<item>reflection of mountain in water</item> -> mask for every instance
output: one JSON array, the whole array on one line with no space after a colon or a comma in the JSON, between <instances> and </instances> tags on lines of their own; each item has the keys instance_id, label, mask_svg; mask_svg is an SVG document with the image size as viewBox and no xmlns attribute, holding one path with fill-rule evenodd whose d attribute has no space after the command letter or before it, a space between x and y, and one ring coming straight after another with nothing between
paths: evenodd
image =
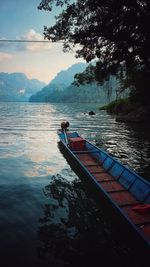
<instances>
[{"instance_id":1,"label":"reflection of mountain in water","mask_svg":"<svg viewBox=\"0 0 150 267\"><path fill-rule=\"evenodd\" d=\"M52 180L51 183L44 188L44 193L48 200L48 204L45 204L43 217L39 221L39 229L38 233L39 245L38 251L41 258L48 258L53 261L57 259L57 264L55 261L55 266L71 266L75 267L86 266L97 266L96 263L100 258L107 263L108 259L114 262L119 262L119 254L122 253L121 258L127 254L127 248L121 247L117 240L111 227L104 219L103 212L97 205L92 198L85 194L86 191L82 182L77 178L71 181L66 180L62 175L55 175Z\"/></svg>"}]
</instances>

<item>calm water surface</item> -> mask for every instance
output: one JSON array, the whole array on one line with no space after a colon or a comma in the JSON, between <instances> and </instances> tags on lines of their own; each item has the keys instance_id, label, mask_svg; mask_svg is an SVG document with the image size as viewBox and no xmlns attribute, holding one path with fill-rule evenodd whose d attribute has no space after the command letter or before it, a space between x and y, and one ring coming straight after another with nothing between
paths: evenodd
<instances>
[{"instance_id":1,"label":"calm water surface","mask_svg":"<svg viewBox=\"0 0 150 267\"><path fill-rule=\"evenodd\" d=\"M91 194L87 191L83 181L73 172L58 148L58 138L56 132L60 125L61 121L66 120L70 121L70 130L77 130L85 138L101 147L125 164L135 170L141 175L150 181L150 130L142 125L138 126L130 124L120 123L116 122L114 118L103 111L98 111L98 106L83 104L39 104L17 103L0 103L0 242L1 266L51 266L56 267L71 266L76 267L97 266L96 261L99 257L113 261L119 265L120 259L127 267L132 256L132 253L128 247L117 234L110 221L106 219L101 208L97 205L95 200ZM94 110L97 114L92 116L87 115L90 110Z\"/></svg>"}]
</instances>

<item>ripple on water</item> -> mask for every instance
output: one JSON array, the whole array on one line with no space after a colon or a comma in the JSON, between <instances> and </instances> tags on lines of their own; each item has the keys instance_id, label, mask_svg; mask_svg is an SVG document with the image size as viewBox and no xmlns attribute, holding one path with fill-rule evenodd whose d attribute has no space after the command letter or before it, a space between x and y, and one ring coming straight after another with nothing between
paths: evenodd
<instances>
[{"instance_id":1,"label":"ripple on water","mask_svg":"<svg viewBox=\"0 0 150 267\"><path fill-rule=\"evenodd\" d=\"M125 260L125 255L131 255L126 244L121 241L117 235L110 222L105 218L102 208L97 205L91 192L72 170L60 152L57 145L58 139L56 131L60 126L61 120L66 120L70 122L70 130L76 130L84 137L108 152L115 157L141 174L149 179L150 167L150 138L149 130L140 127L118 123L115 119L104 112L98 110L98 105L76 104L60 104L2 103L0 107L0 167L1 171L0 178L0 201L1 205L0 220L1 233L0 246L3 257L9 266L14 262L16 267L21 266L42 266L44 261L44 266L65 266L79 267L84 265L86 259L87 266L94 266L93 259L105 258L116 259L120 258ZM93 109L97 115L89 117L88 112Z\"/></svg>"}]
</instances>

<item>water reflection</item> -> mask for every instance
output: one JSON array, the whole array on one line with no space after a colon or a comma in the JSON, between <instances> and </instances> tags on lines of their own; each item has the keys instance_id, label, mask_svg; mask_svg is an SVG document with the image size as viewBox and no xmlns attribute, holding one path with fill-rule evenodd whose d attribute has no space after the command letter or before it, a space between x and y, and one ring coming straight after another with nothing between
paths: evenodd
<instances>
[{"instance_id":1,"label":"water reflection","mask_svg":"<svg viewBox=\"0 0 150 267\"><path fill-rule=\"evenodd\" d=\"M98 146L103 149L123 163L123 164L132 169L149 181L150 181L150 129L148 129L146 125L142 125L122 123L114 123L110 117L110 125L106 129L106 123L102 122L103 127L100 126L99 131L95 131L95 136L92 141Z\"/></svg>"},{"instance_id":2,"label":"water reflection","mask_svg":"<svg viewBox=\"0 0 150 267\"><path fill-rule=\"evenodd\" d=\"M20 260L14 267L23 266L23 261L25 266L38 266L35 248L37 247L36 240L36 230L38 226L39 249L38 250L41 261L41 266L63 266L71 263L73 267L76 266L98 266L93 261L99 257L119 260L122 256L121 263L128 251L111 226L111 222L106 220L101 208L95 204L94 198L71 170L69 166L57 147L57 130L60 126L61 121L66 120L70 122L70 130L76 130L85 138L114 155L124 163L138 171L139 174L144 174L149 178L150 168L150 131L146 128L123 124L116 122L114 117L110 116L104 111L98 111L99 104L95 105L91 104L65 104L17 103L1 103L0 108L0 168L1 172L0 177L0 198L1 208L0 217L1 231L0 246L3 247L4 255L9 259L11 263L5 266L9 266L12 262L12 255L16 263L19 254ZM89 117L88 113L92 109L97 115ZM23 236L18 232L23 229ZM16 247L15 240L19 240ZM44 191L40 190L44 187ZM53 178L51 182L51 175Z\"/></svg>"},{"instance_id":3,"label":"water reflection","mask_svg":"<svg viewBox=\"0 0 150 267\"><path fill-rule=\"evenodd\" d=\"M53 177L49 185L45 186L43 191L47 201L44 207L43 216L39 219L38 238L39 242L38 251L39 258L42 260L48 259L53 262L55 261L55 266L71 266L75 267L86 266L96 266L100 259L106 264L111 261L113 263L119 263L120 259L124 259L124 263L127 264L131 258L130 250L123 243L119 243L117 233L111 228L111 224L105 220L102 208L96 203L85 188L85 184L75 176L75 177L72 181L72 175L70 180L66 179L63 172L63 175L59 174ZM70 169L70 176L72 172ZM121 266L127 266L126 264Z\"/></svg>"}]
</instances>

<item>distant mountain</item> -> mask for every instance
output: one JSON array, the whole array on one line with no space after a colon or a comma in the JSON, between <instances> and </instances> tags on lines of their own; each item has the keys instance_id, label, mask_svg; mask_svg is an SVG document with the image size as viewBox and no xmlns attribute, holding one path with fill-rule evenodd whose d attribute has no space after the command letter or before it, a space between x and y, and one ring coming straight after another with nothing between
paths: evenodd
<instances>
[{"instance_id":1,"label":"distant mountain","mask_svg":"<svg viewBox=\"0 0 150 267\"><path fill-rule=\"evenodd\" d=\"M76 73L80 73L84 71L88 65L87 63L77 63L75 64L74 64L66 70L63 70L58 73L52 81L51 79L50 85L53 84L64 84L65 86L69 86L74 80L74 76Z\"/></svg>"},{"instance_id":2,"label":"distant mountain","mask_svg":"<svg viewBox=\"0 0 150 267\"><path fill-rule=\"evenodd\" d=\"M38 91L45 86L45 83L40 81L36 79L28 79L25 74L21 73L2 73L4 72L0 73L0 101L17 101L21 102L28 101L31 95L35 94Z\"/></svg>"},{"instance_id":3,"label":"distant mountain","mask_svg":"<svg viewBox=\"0 0 150 267\"><path fill-rule=\"evenodd\" d=\"M86 68L89 65L86 63L76 63L78 64L74 64L66 70L63 70L58 73L53 80L51 80L49 84L46 86L40 91L30 97L29 101L32 102L47 102L50 94L55 94L56 91L58 93L62 91L71 84L74 80L74 75L77 73L83 72Z\"/></svg>"},{"instance_id":4,"label":"distant mountain","mask_svg":"<svg viewBox=\"0 0 150 267\"><path fill-rule=\"evenodd\" d=\"M71 85L67 87L60 90L59 86L54 86L52 91L51 92L47 91L47 95L44 88L44 90L39 92L35 95L34 95L30 98L30 102L42 102L61 103L72 103L76 102L83 103L96 103L107 104L110 100L114 100L116 96L115 90L112 90L112 93L109 99L108 97L107 90L102 86L97 86L97 85L93 83L93 84L81 86L77 87L78 86Z\"/></svg>"},{"instance_id":5,"label":"distant mountain","mask_svg":"<svg viewBox=\"0 0 150 267\"><path fill-rule=\"evenodd\" d=\"M71 66L71 67L64 71L59 72L53 80L46 86L40 91L30 97L29 101L32 102L51 102L55 103L64 102L68 103L79 102L84 102L88 103L92 102L105 104L109 102L109 100L107 96L107 89L105 88L112 88L112 91L111 100L115 98L116 96L115 92L116 84L117 82L115 78L111 77L111 82L106 82L108 83L103 86L98 86L95 84L86 85L77 87L71 83L74 81L74 75L77 73L83 72L86 68L88 64L83 63L79 63Z\"/></svg>"},{"instance_id":6,"label":"distant mountain","mask_svg":"<svg viewBox=\"0 0 150 267\"><path fill-rule=\"evenodd\" d=\"M55 95L56 93L60 94L61 92L65 90L66 86L67 85L61 84L50 84L46 86L42 89L42 90L33 95L29 98L29 102L52 102L47 100L50 98L50 95Z\"/></svg>"}]
</instances>

